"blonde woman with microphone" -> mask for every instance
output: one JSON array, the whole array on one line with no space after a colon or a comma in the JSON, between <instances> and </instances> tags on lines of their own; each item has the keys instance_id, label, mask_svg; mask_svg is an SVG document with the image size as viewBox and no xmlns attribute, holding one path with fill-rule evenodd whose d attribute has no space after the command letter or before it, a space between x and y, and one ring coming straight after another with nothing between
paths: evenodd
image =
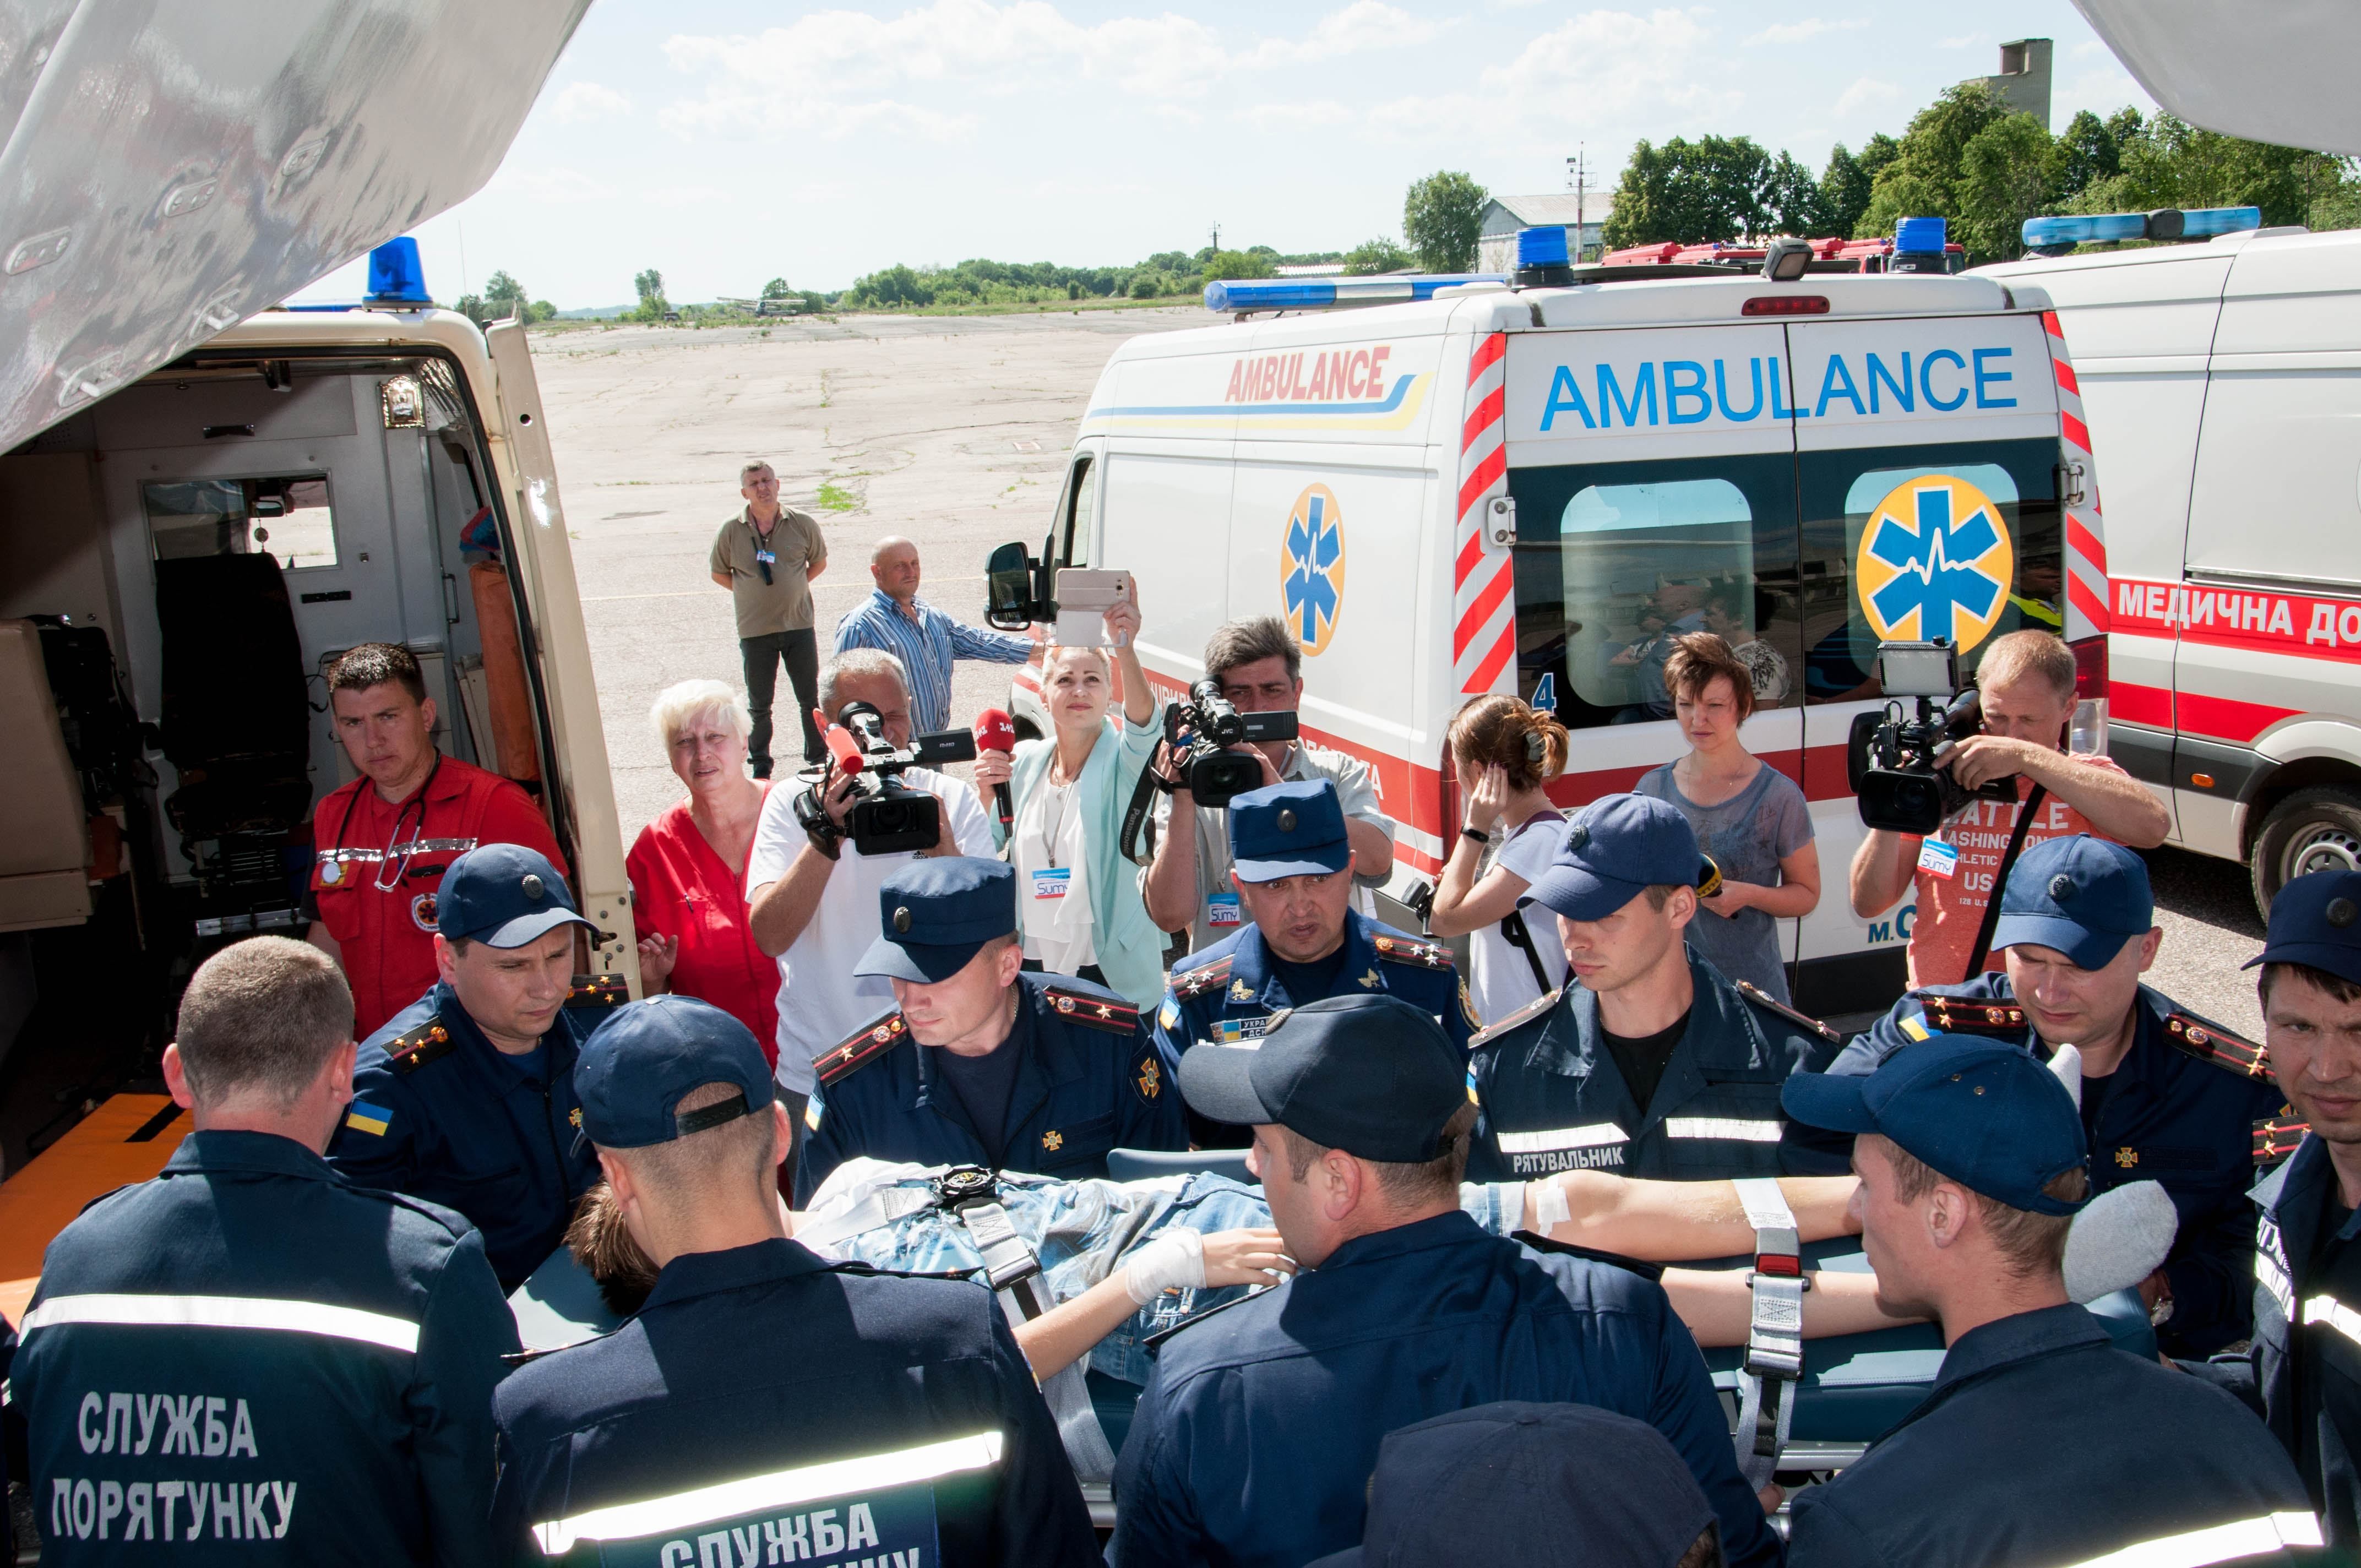
<instances>
[{"instance_id":1,"label":"blonde woman with microphone","mask_svg":"<svg viewBox=\"0 0 2361 1568\"><path fill-rule=\"evenodd\" d=\"M1135 579L1126 597L1105 612L1106 648L1050 646L1039 676L1054 734L1018 744L1013 751L980 751L972 777L998 841L1016 869L1027 968L1072 975L1106 987L1137 1008L1151 1008L1162 998L1165 935L1148 916L1137 870L1118 850L1123 814L1161 738L1157 700L1137 656L1137 637L1141 623ZM1011 786L1014 827L1003 829L994 800L994 785ZM1119 668L1123 701L1119 717L1113 710Z\"/></svg>"}]
</instances>

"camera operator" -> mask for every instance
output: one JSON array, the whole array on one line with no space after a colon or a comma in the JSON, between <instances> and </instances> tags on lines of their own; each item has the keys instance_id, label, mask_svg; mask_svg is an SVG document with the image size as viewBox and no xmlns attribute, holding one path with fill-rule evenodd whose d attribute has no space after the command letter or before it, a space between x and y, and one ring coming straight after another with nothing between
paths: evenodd
<instances>
[{"instance_id":1,"label":"camera operator","mask_svg":"<svg viewBox=\"0 0 2361 1568\"><path fill-rule=\"evenodd\" d=\"M2074 656L2065 642L2046 631L2025 630L1999 637L1986 649L1978 674L1983 729L1956 745L1946 764L1959 785L1971 790L2014 774L2018 804L1975 800L1935 839L1873 829L1868 832L1850 864L1850 906L1863 920L1885 912L1916 888L1917 911L1906 948L1909 983L1915 987L1961 982L2024 804L2033 785L2044 792L2023 838L2025 845L2085 833L2143 850L2162 843L2170 824L2165 808L2149 791L2106 756L2069 754L2063 740L2076 703ZM1999 968L1997 955L1989 955L1982 968Z\"/></svg>"},{"instance_id":2,"label":"camera operator","mask_svg":"<svg viewBox=\"0 0 2361 1568\"><path fill-rule=\"evenodd\" d=\"M1161 930L1189 932L1189 949L1194 953L1238 932L1245 920L1232 881L1227 810L1198 806L1186 788L1173 791L1156 809L1153 856L1142 886L1149 916ZM1262 760L1263 785L1324 779L1334 784L1344 811L1354 863L1355 905L1364 916L1375 916L1371 890L1383 886L1392 871L1394 822L1382 812L1378 783L1371 765L1346 753L1292 740L1237 747ZM1216 630L1203 649L1205 677L1218 685L1222 696L1242 713L1297 710L1302 692L1301 648L1279 619L1268 616L1228 622ZM1196 825L1193 846L1170 827L1193 812Z\"/></svg>"},{"instance_id":3,"label":"camera operator","mask_svg":"<svg viewBox=\"0 0 2361 1568\"><path fill-rule=\"evenodd\" d=\"M905 768L896 777L904 786L931 794L939 799L944 831L933 850L866 853L841 836L860 795L857 777L832 765L819 784L774 789L763 805L744 878L751 926L757 946L779 961L777 1081L797 1126L816 1080L812 1062L862 1024L893 1008L893 992L884 977L857 977L853 969L871 943L878 889L889 873L922 855L990 855L991 828L972 794L956 780L920 767ZM834 725L851 704L867 704L878 715L884 738L899 749L911 743L910 699L902 666L894 654L858 648L837 655L819 672L820 711ZM796 798L815 793L831 829L807 829L796 812Z\"/></svg>"}]
</instances>

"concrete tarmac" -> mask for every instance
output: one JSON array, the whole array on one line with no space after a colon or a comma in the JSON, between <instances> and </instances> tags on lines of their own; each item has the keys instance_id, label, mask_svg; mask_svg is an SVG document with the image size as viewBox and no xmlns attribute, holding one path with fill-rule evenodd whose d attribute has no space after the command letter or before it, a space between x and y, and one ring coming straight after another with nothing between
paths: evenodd
<instances>
[{"instance_id":1,"label":"concrete tarmac","mask_svg":"<svg viewBox=\"0 0 2361 1568\"><path fill-rule=\"evenodd\" d=\"M709 331L634 326L536 334L533 345L575 552L626 843L680 793L646 717L657 691L691 676L742 683L729 594L709 582L706 562L716 531L739 510L738 465L759 455L774 464L785 502L818 518L829 544L830 564L813 589L823 660L836 620L870 592L866 558L876 539L899 532L921 544L927 598L964 620L982 623L982 563L994 545L1018 539L1038 550L1059 499L1073 430L1105 360L1126 336L1214 324L1204 311L1159 309L963 317L847 316ZM2148 856L2165 937L2150 982L2186 1006L2254 1039L2262 1028L2250 974L2238 970L2262 939L2241 866L2167 848ZM953 714L962 718L1007 700L1005 668L964 662L955 666ZM781 767L791 768L797 749L789 687L780 680ZM1840 868L1829 868L1829 896L1842 896ZM1153 581L1142 591L1145 614L1156 614Z\"/></svg>"}]
</instances>

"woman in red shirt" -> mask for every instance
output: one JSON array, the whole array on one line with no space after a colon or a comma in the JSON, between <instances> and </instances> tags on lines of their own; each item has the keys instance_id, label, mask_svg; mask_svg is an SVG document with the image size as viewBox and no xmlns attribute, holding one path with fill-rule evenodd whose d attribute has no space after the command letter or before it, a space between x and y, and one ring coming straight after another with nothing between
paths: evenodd
<instances>
[{"instance_id":1,"label":"woman in red shirt","mask_svg":"<svg viewBox=\"0 0 2361 1568\"><path fill-rule=\"evenodd\" d=\"M689 792L642 831L627 857L643 984L649 995L667 991L705 1000L746 1024L775 1066L779 970L753 941L743 890L743 873L768 787L747 774L749 712L737 693L718 680L695 680L675 685L659 695L652 716L672 768Z\"/></svg>"}]
</instances>

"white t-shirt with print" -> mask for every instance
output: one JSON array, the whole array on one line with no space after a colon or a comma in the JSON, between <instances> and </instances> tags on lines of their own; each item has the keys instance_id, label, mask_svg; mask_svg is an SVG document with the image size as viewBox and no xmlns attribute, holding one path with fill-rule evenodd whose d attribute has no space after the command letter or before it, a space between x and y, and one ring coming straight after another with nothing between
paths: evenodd
<instances>
[{"instance_id":1,"label":"white t-shirt with print","mask_svg":"<svg viewBox=\"0 0 2361 1568\"><path fill-rule=\"evenodd\" d=\"M852 970L880 933L879 891L887 875L918 857L915 850L864 856L848 841L807 926L779 959L777 1083L787 1091L808 1096L816 1082L813 1060L895 1006L890 981L884 977L854 977ZM750 903L763 888L780 879L810 839L793 817L797 787L772 790L759 819L746 872L746 895ZM988 821L972 789L960 781L915 766L899 775L905 785L934 794L941 800L947 826L961 854L990 858L995 853Z\"/></svg>"}]
</instances>

